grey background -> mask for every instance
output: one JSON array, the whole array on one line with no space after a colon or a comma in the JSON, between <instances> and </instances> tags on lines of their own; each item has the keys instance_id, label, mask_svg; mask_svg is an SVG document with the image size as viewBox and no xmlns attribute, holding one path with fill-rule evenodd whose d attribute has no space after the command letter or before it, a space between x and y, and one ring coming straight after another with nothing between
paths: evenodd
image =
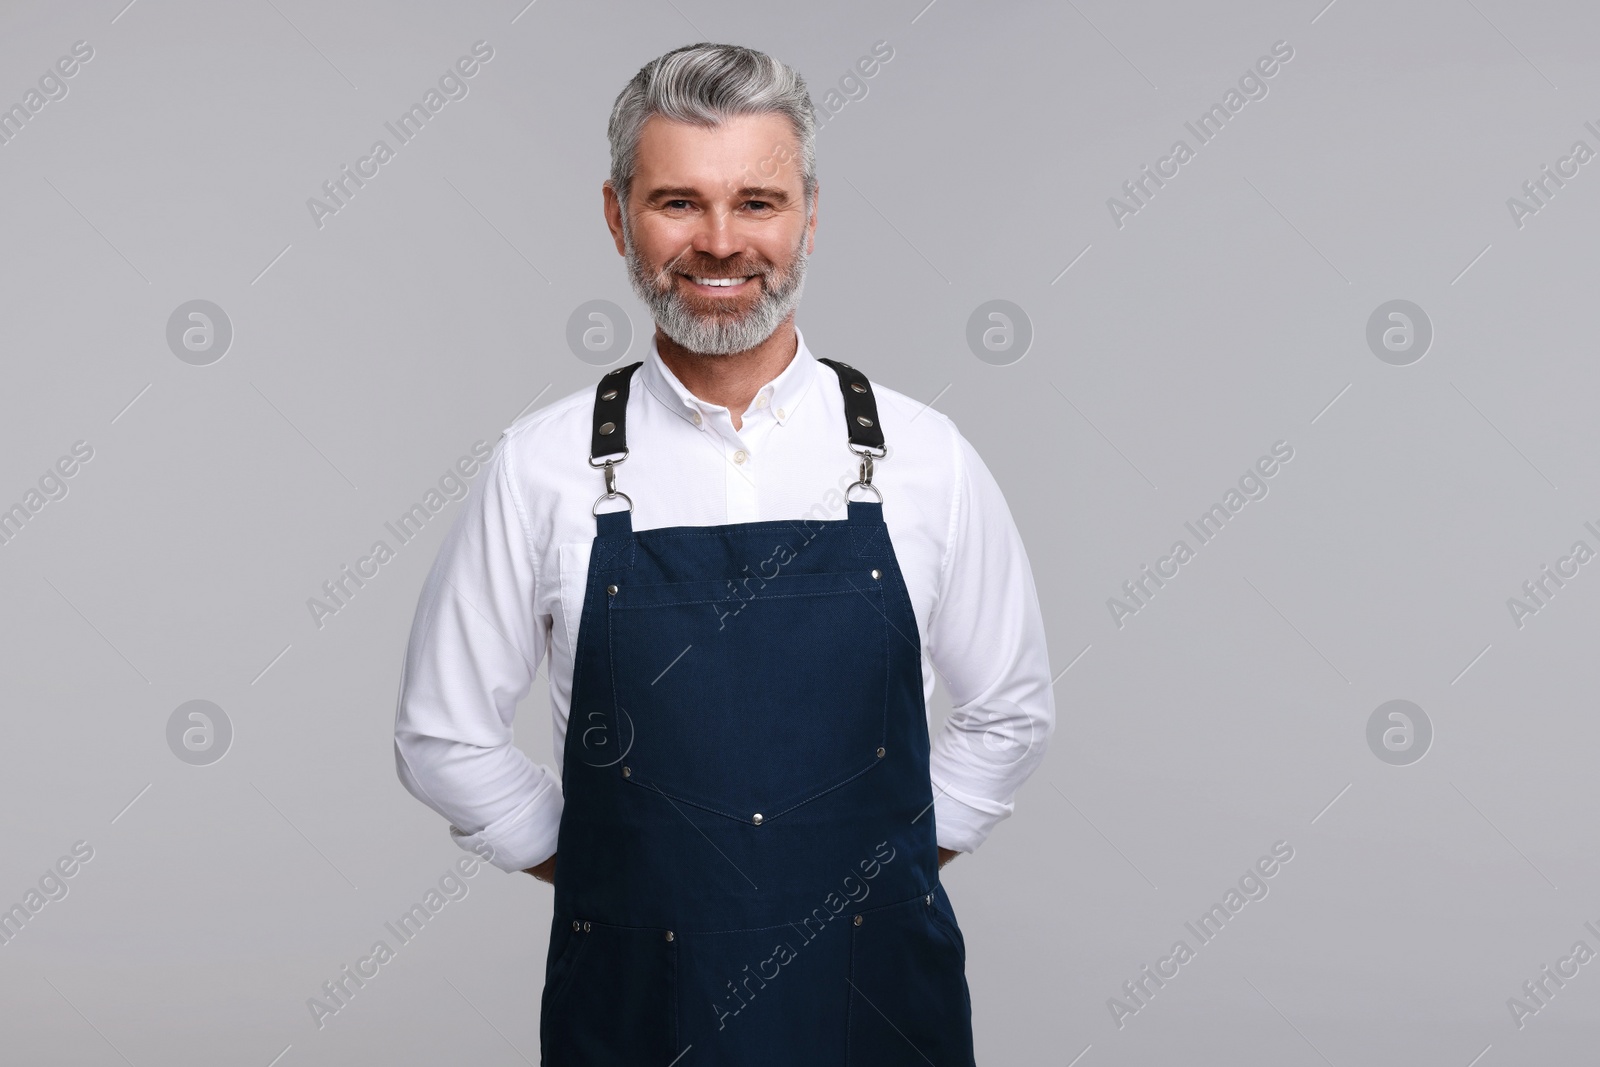
<instances>
[{"instance_id":1,"label":"grey background","mask_svg":"<svg viewBox=\"0 0 1600 1067\"><path fill-rule=\"evenodd\" d=\"M1010 3L735 5L691 1L428 4L9 3L0 19L0 101L9 106L81 38L96 55L1 153L0 502L9 508L80 438L95 455L0 553L7 736L0 779L0 900L9 907L78 839L96 854L0 955L4 1058L26 1064L534 1063L550 888L489 869L319 1031L305 1004L465 853L396 780L390 743L400 660L417 593L455 504L319 631L304 604L479 439L491 443L521 411L592 382L598 372L566 349L566 317L585 300L615 300L649 333L599 215L606 113L626 77L659 52L699 39L730 40L774 51L824 91L883 39L895 56L819 134L820 226L800 322L810 345L950 414L996 472L1027 541L1049 629L1060 725L1047 759L987 845L944 870L966 937L981 1063L1546 1065L1592 1054L1600 1016L1600 964L1590 964L1519 1030L1505 1001L1600 923L1594 701L1600 564L1591 563L1520 629L1505 602L1600 520L1593 313L1600 163L1591 163L1520 229L1505 202L1600 120L1599 12L1578 2ZM496 55L431 124L319 231L304 204L480 38ZM1105 604L1280 439L1296 450L1269 487L1120 630ZM1280 39L1295 55L1228 127L1119 230L1105 204ZM1280 839L1295 858L1121 1030L1106 1005ZM168 315L192 299L215 301L232 320L232 350L208 367L179 361L165 343ZM1393 367L1366 347L1367 316L1393 298L1425 308L1436 335L1425 359ZM968 350L967 316L990 298L1022 306L1035 336L1024 359L996 367ZM1367 718L1395 698L1423 707L1435 733L1424 760L1394 767L1368 749ZM168 749L168 717L196 698L224 708L235 734L225 759L194 767ZM520 709L518 741L538 760L552 760L543 682Z\"/></svg>"}]
</instances>

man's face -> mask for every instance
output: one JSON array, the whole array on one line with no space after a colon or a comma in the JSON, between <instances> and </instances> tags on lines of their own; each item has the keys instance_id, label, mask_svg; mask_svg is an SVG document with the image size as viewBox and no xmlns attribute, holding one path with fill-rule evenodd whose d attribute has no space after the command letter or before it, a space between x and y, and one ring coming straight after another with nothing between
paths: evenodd
<instances>
[{"instance_id":1,"label":"man's face","mask_svg":"<svg viewBox=\"0 0 1600 1067\"><path fill-rule=\"evenodd\" d=\"M766 340L795 311L803 285L806 259L813 247L815 211L807 218L797 140L787 119L779 114L733 117L712 130L652 116L643 129L636 152L634 177L626 215L608 182L605 191L607 218L619 251L627 257L631 283L666 335L689 351L715 356L747 351Z\"/></svg>"}]
</instances>

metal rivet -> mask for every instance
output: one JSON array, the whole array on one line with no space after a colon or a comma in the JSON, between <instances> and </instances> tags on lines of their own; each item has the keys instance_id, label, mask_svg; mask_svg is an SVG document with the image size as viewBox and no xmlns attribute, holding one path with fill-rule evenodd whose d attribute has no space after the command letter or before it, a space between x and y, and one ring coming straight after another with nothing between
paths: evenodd
<instances>
[{"instance_id":1,"label":"metal rivet","mask_svg":"<svg viewBox=\"0 0 1600 1067\"><path fill-rule=\"evenodd\" d=\"M572 923L572 927L575 932L579 931L581 928L581 924L579 920L574 919Z\"/></svg>"},{"instance_id":2,"label":"metal rivet","mask_svg":"<svg viewBox=\"0 0 1600 1067\"><path fill-rule=\"evenodd\" d=\"M669 942L674 941L675 937L674 932L670 930L665 931L665 940Z\"/></svg>"},{"instance_id":3,"label":"metal rivet","mask_svg":"<svg viewBox=\"0 0 1600 1067\"><path fill-rule=\"evenodd\" d=\"M605 422L600 425L599 432L602 435L611 435L615 430L615 424L611 422Z\"/></svg>"},{"instance_id":4,"label":"metal rivet","mask_svg":"<svg viewBox=\"0 0 1600 1067\"><path fill-rule=\"evenodd\" d=\"M863 393L867 392L867 386L858 382L851 383L851 388L858 393Z\"/></svg>"},{"instance_id":5,"label":"metal rivet","mask_svg":"<svg viewBox=\"0 0 1600 1067\"><path fill-rule=\"evenodd\" d=\"M612 584L607 586L607 593L610 595L615 595L618 591L618 585Z\"/></svg>"},{"instance_id":6,"label":"metal rivet","mask_svg":"<svg viewBox=\"0 0 1600 1067\"><path fill-rule=\"evenodd\" d=\"M853 923L857 926L861 926L864 921L863 916L859 914L854 916Z\"/></svg>"},{"instance_id":7,"label":"metal rivet","mask_svg":"<svg viewBox=\"0 0 1600 1067\"><path fill-rule=\"evenodd\" d=\"M857 422L864 427L870 427L874 425L873 420L863 415L857 415ZM602 428L602 433L609 432L603 429Z\"/></svg>"},{"instance_id":8,"label":"metal rivet","mask_svg":"<svg viewBox=\"0 0 1600 1067\"><path fill-rule=\"evenodd\" d=\"M932 899L931 893L925 896L925 904L931 905Z\"/></svg>"},{"instance_id":9,"label":"metal rivet","mask_svg":"<svg viewBox=\"0 0 1600 1067\"><path fill-rule=\"evenodd\" d=\"M886 753L886 749L881 746L876 749L876 754L878 758L884 757Z\"/></svg>"},{"instance_id":10,"label":"metal rivet","mask_svg":"<svg viewBox=\"0 0 1600 1067\"><path fill-rule=\"evenodd\" d=\"M762 813L755 813L752 817L752 823L756 825L761 825L764 820Z\"/></svg>"},{"instance_id":11,"label":"metal rivet","mask_svg":"<svg viewBox=\"0 0 1600 1067\"><path fill-rule=\"evenodd\" d=\"M591 928L591 925L589 921L583 921L583 932L589 932Z\"/></svg>"},{"instance_id":12,"label":"metal rivet","mask_svg":"<svg viewBox=\"0 0 1600 1067\"><path fill-rule=\"evenodd\" d=\"M623 766L621 770L621 775L625 778L631 777L631 768L627 766Z\"/></svg>"},{"instance_id":13,"label":"metal rivet","mask_svg":"<svg viewBox=\"0 0 1600 1067\"><path fill-rule=\"evenodd\" d=\"M607 401L615 399L618 395L618 391L614 389L611 389L602 394L601 399Z\"/></svg>"},{"instance_id":14,"label":"metal rivet","mask_svg":"<svg viewBox=\"0 0 1600 1067\"><path fill-rule=\"evenodd\" d=\"M878 579L882 576L880 570L875 568L871 572L871 577L874 579Z\"/></svg>"}]
</instances>

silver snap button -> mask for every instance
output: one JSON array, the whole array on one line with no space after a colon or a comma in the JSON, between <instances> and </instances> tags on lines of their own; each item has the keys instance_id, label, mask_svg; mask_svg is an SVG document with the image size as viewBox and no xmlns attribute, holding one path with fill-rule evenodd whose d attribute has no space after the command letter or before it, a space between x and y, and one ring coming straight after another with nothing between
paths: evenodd
<instances>
[{"instance_id":1,"label":"silver snap button","mask_svg":"<svg viewBox=\"0 0 1600 1067\"><path fill-rule=\"evenodd\" d=\"M600 425L599 432L602 435L611 435L615 430L615 424L611 422L605 422Z\"/></svg>"},{"instance_id":2,"label":"silver snap button","mask_svg":"<svg viewBox=\"0 0 1600 1067\"><path fill-rule=\"evenodd\" d=\"M761 825L765 819L761 813L755 813L752 817L752 823L755 825Z\"/></svg>"},{"instance_id":3,"label":"silver snap button","mask_svg":"<svg viewBox=\"0 0 1600 1067\"><path fill-rule=\"evenodd\" d=\"M931 894L925 896L925 904L930 905L932 900Z\"/></svg>"},{"instance_id":4,"label":"silver snap button","mask_svg":"<svg viewBox=\"0 0 1600 1067\"><path fill-rule=\"evenodd\" d=\"M665 940L669 942L674 941L675 937L674 932L670 930L665 932Z\"/></svg>"},{"instance_id":5,"label":"silver snap button","mask_svg":"<svg viewBox=\"0 0 1600 1067\"><path fill-rule=\"evenodd\" d=\"M881 746L876 749L876 754L878 758L884 757L886 753L886 749Z\"/></svg>"},{"instance_id":6,"label":"silver snap button","mask_svg":"<svg viewBox=\"0 0 1600 1067\"><path fill-rule=\"evenodd\" d=\"M863 393L867 392L867 387L863 384L859 382L853 382L851 385L852 390L858 393Z\"/></svg>"},{"instance_id":7,"label":"silver snap button","mask_svg":"<svg viewBox=\"0 0 1600 1067\"><path fill-rule=\"evenodd\" d=\"M862 415L858 415L855 420L861 425L865 427L870 427L874 425L873 420L866 416ZM603 429L602 428L602 433L610 432Z\"/></svg>"},{"instance_id":8,"label":"silver snap button","mask_svg":"<svg viewBox=\"0 0 1600 1067\"><path fill-rule=\"evenodd\" d=\"M621 770L621 775L625 778L631 777L631 768L627 766L623 766Z\"/></svg>"},{"instance_id":9,"label":"silver snap button","mask_svg":"<svg viewBox=\"0 0 1600 1067\"><path fill-rule=\"evenodd\" d=\"M574 919L572 923L572 927L575 932L579 932L581 928L581 924L579 920Z\"/></svg>"},{"instance_id":10,"label":"silver snap button","mask_svg":"<svg viewBox=\"0 0 1600 1067\"><path fill-rule=\"evenodd\" d=\"M881 573L879 569L873 569L871 572L871 576L873 579L877 579L881 578Z\"/></svg>"},{"instance_id":11,"label":"silver snap button","mask_svg":"<svg viewBox=\"0 0 1600 1067\"><path fill-rule=\"evenodd\" d=\"M863 924L864 920L862 915L858 914L854 916L853 922L855 926L860 926Z\"/></svg>"},{"instance_id":12,"label":"silver snap button","mask_svg":"<svg viewBox=\"0 0 1600 1067\"><path fill-rule=\"evenodd\" d=\"M618 391L614 389L611 389L602 394L601 399L607 401L615 399L618 395Z\"/></svg>"},{"instance_id":13,"label":"silver snap button","mask_svg":"<svg viewBox=\"0 0 1600 1067\"><path fill-rule=\"evenodd\" d=\"M591 928L591 923L588 921L583 921L583 932L589 932Z\"/></svg>"},{"instance_id":14,"label":"silver snap button","mask_svg":"<svg viewBox=\"0 0 1600 1067\"><path fill-rule=\"evenodd\" d=\"M618 586L614 584L607 585L607 593L610 595L615 595L618 591Z\"/></svg>"}]
</instances>

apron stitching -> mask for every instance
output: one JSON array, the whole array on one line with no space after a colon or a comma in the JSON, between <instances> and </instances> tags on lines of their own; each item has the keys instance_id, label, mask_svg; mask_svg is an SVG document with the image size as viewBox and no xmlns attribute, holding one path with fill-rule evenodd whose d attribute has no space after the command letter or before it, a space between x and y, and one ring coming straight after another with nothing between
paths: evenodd
<instances>
[{"instance_id":1,"label":"apron stitching","mask_svg":"<svg viewBox=\"0 0 1600 1067\"><path fill-rule=\"evenodd\" d=\"M629 784L649 788L661 795L744 824L750 823L748 816L735 814L714 806L709 802L696 800L674 792L669 792L636 770L624 781ZM872 761L846 778L806 798L770 814L763 814L763 824L848 784L879 765L882 761L875 757ZM880 741L884 735L880 730Z\"/></svg>"},{"instance_id":2,"label":"apron stitching","mask_svg":"<svg viewBox=\"0 0 1600 1067\"><path fill-rule=\"evenodd\" d=\"M714 604L730 602L738 598L723 597L725 598L676 600L637 605L618 604L615 609L619 611L635 611L695 604ZM755 594L750 600L776 600L823 596L845 596L845 590L827 590L823 591L802 593L788 593L769 595ZM683 584L687 583L658 583L664 585Z\"/></svg>"}]
</instances>

